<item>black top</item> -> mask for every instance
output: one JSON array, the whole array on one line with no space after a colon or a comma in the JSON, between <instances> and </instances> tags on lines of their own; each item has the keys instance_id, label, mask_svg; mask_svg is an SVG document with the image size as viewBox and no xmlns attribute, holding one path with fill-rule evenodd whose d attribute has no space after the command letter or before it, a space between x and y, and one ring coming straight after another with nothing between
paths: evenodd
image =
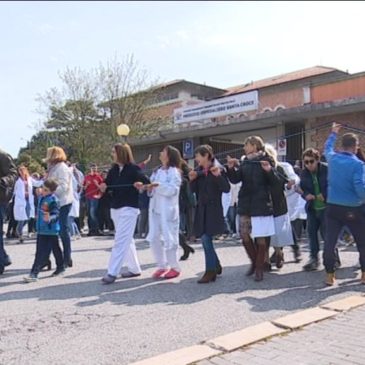
<instances>
[{"instance_id":1,"label":"black top","mask_svg":"<svg viewBox=\"0 0 365 365\"><path fill-rule=\"evenodd\" d=\"M285 191L285 186L289 181L289 180L283 168L279 164L274 171L278 177L273 184L270 185L270 190L273 206L273 212L274 218L285 214L288 212L287 202L284 191Z\"/></svg>"},{"instance_id":2,"label":"black top","mask_svg":"<svg viewBox=\"0 0 365 365\"><path fill-rule=\"evenodd\" d=\"M136 182L141 182L145 184L149 184L150 180L143 174L141 169L137 165L133 164L125 164L121 172L119 165L115 164L109 171L107 176L105 182L108 186L106 191L111 193L111 208L118 209L124 207L128 207L139 208L139 193L137 189L132 186ZM120 186L122 185L128 185L126 186Z\"/></svg>"},{"instance_id":3,"label":"black top","mask_svg":"<svg viewBox=\"0 0 365 365\"><path fill-rule=\"evenodd\" d=\"M251 159L245 159L240 165L238 169L227 169L227 175L232 184L236 184L242 182L238 198L238 214L252 217L259 216L268 216L273 215L273 205L270 192L271 188L271 185L275 184L278 178L278 177L273 167L270 172L264 171L260 163L262 161L268 161L274 168L274 162L272 158L264 152Z\"/></svg>"},{"instance_id":4,"label":"black top","mask_svg":"<svg viewBox=\"0 0 365 365\"><path fill-rule=\"evenodd\" d=\"M17 169L11 156L4 151L0 150L0 204L7 204L11 198L13 193L15 182L18 176Z\"/></svg>"},{"instance_id":5,"label":"black top","mask_svg":"<svg viewBox=\"0 0 365 365\"><path fill-rule=\"evenodd\" d=\"M315 191L314 186L312 174L306 167L302 172L300 178L300 186L303 192L302 198L306 200L306 196L309 194L315 195ZM318 164L318 169L316 173L319 184L321 194L322 194L326 203L327 197L327 193L328 183L327 179L328 171L328 167L326 163L320 162ZM307 201L306 206L306 210L314 210L313 204L313 200Z\"/></svg>"},{"instance_id":6,"label":"black top","mask_svg":"<svg viewBox=\"0 0 365 365\"><path fill-rule=\"evenodd\" d=\"M194 232L196 237L201 237L204 233L213 236L224 233L225 226L222 203L222 193L228 193L230 190L230 185L223 168L220 176L215 176L209 171L206 175L201 167L199 167L195 170L199 176L195 180L190 183L191 190L197 195L197 203L194 222Z\"/></svg>"}]
</instances>

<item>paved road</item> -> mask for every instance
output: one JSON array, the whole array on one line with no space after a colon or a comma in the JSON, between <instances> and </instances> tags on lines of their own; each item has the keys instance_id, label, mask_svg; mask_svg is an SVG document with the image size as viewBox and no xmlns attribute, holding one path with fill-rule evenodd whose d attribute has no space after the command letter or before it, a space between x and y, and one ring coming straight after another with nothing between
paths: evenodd
<instances>
[{"instance_id":1,"label":"paved road","mask_svg":"<svg viewBox=\"0 0 365 365\"><path fill-rule=\"evenodd\" d=\"M292 255L289 249L284 252L288 262L280 272L276 271L266 275L264 282L257 283L244 275L248 262L245 252L238 242L229 241L217 243L216 247L224 268L222 277L208 286L195 283L202 273L204 261L201 247L197 245L195 254L187 261L182 263L183 275L172 281L153 281L150 277L155 268L148 245L143 241L137 241L138 252L144 270L143 277L119 280L113 285L107 286L101 285L100 279L104 272L109 257L112 238L84 238L73 242L73 256L75 267L68 270L64 278L49 278L49 273L45 272L40 275L41 279L36 283L22 284L22 277L27 274L32 263L35 246L33 240L21 245L9 242L7 249L14 262L0 279L0 364L107 364L125 365L131 362L190 345L304 308L310 307L359 292L364 291L364 287L358 284L357 255L353 248L340 248L343 267L339 272L339 286L328 288L323 285L323 271L307 273L301 271L302 264L291 263ZM309 253L303 252L306 259Z\"/></svg>"},{"instance_id":2,"label":"paved road","mask_svg":"<svg viewBox=\"0 0 365 365\"><path fill-rule=\"evenodd\" d=\"M304 365L361 365L365 364L365 354L363 350L365 345L365 306L346 313L339 314L334 318L326 320L320 323L313 324L299 331L283 336L276 337L267 341L253 345L243 350L234 351L228 354L216 357L209 360L205 360L197 363L197 365L240 365L244 364L257 365L289 364Z\"/></svg>"}]
</instances>

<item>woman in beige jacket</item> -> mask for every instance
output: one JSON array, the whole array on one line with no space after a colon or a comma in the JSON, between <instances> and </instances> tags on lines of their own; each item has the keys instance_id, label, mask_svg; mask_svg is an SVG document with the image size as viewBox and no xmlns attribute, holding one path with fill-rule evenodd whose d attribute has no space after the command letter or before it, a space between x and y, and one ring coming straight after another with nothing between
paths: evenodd
<instances>
[{"instance_id":1,"label":"woman in beige jacket","mask_svg":"<svg viewBox=\"0 0 365 365\"><path fill-rule=\"evenodd\" d=\"M59 201L60 207L60 237L62 242L64 254L64 262L65 268L70 267L73 265L71 257L71 240L68 222L68 216L72 207L73 197L72 173L66 162L67 159L64 150L60 147L53 146L47 149L47 156L45 161L48 165L48 178L54 179L57 182L58 186L55 194Z\"/></svg>"}]
</instances>

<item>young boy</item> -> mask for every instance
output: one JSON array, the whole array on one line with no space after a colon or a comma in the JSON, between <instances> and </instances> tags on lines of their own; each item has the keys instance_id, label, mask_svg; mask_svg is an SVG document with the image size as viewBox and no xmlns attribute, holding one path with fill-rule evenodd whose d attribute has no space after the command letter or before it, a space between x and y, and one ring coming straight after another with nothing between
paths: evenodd
<instances>
[{"instance_id":1,"label":"young boy","mask_svg":"<svg viewBox=\"0 0 365 365\"><path fill-rule=\"evenodd\" d=\"M57 187L57 183L53 179L48 179L43 183L42 194L39 201L37 219L37 232L36 253L34 262L29 276L23 278L26 283L37 281L39 272L44 264L49 258L51 251L55 257L57 269L51 276L56 276L62 274L64 271L63 256L59 245L59 241L58 237L60 229L59 220L59 208L54 193Z\"/></svg>"}]
</instances>

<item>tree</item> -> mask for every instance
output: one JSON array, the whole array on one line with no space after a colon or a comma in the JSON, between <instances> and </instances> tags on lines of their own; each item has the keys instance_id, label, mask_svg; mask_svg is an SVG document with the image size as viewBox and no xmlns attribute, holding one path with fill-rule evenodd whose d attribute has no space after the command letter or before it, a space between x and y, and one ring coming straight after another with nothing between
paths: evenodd
<instances>
[{"instance_id":1,"label":"tree","mask_svg":"<svg viewBox=\"0 0 365 365\"><path fill-rule=\"evenodd\" d=\"M151 112L155 103L159 96L159 90L155 87L157 84L157 80L152 80L145 69L141 69L132 55L128 55L121 63L115 58L108 62L105 67L101 63L96 71L99 81L101 97L103 101L99 106L104 110L104 114L109 116L111 120L110 124L111 134L114 138L117 138L117 126L123 123L130 127L130 135L136 137L142 137L153 134L161 127L161 119Z\"/></svg>"},{"instance_id":2,"label":"tree","mask_svg":"<svg viewBox=\"0 0 365 365\"><path fill-rule=\"evenodd\" d=\"M118 140L117 132L117 126L122 123L129 124L132 136L142 137L156 132L161 125L161 121L153 112L153 105L158 95L158 89L154 87L156 81L149 80L147 71L140 68L132 56L128 56L121 62L114 58L105 65L101 64L91 71L84 71L79 68L67 69L59 74L62 84L62 89L52 88L43 95L38 97L39 106L38 111L45 119L44 126L32 139L30 146L37 159L42 152L44 158L47 146L58 145L64 149L70 160L86 165L90 162L101 164L109 162L110 158L110 146ZM35 143L37 148L32 148Z\"/></svg>"}]
</instances>

